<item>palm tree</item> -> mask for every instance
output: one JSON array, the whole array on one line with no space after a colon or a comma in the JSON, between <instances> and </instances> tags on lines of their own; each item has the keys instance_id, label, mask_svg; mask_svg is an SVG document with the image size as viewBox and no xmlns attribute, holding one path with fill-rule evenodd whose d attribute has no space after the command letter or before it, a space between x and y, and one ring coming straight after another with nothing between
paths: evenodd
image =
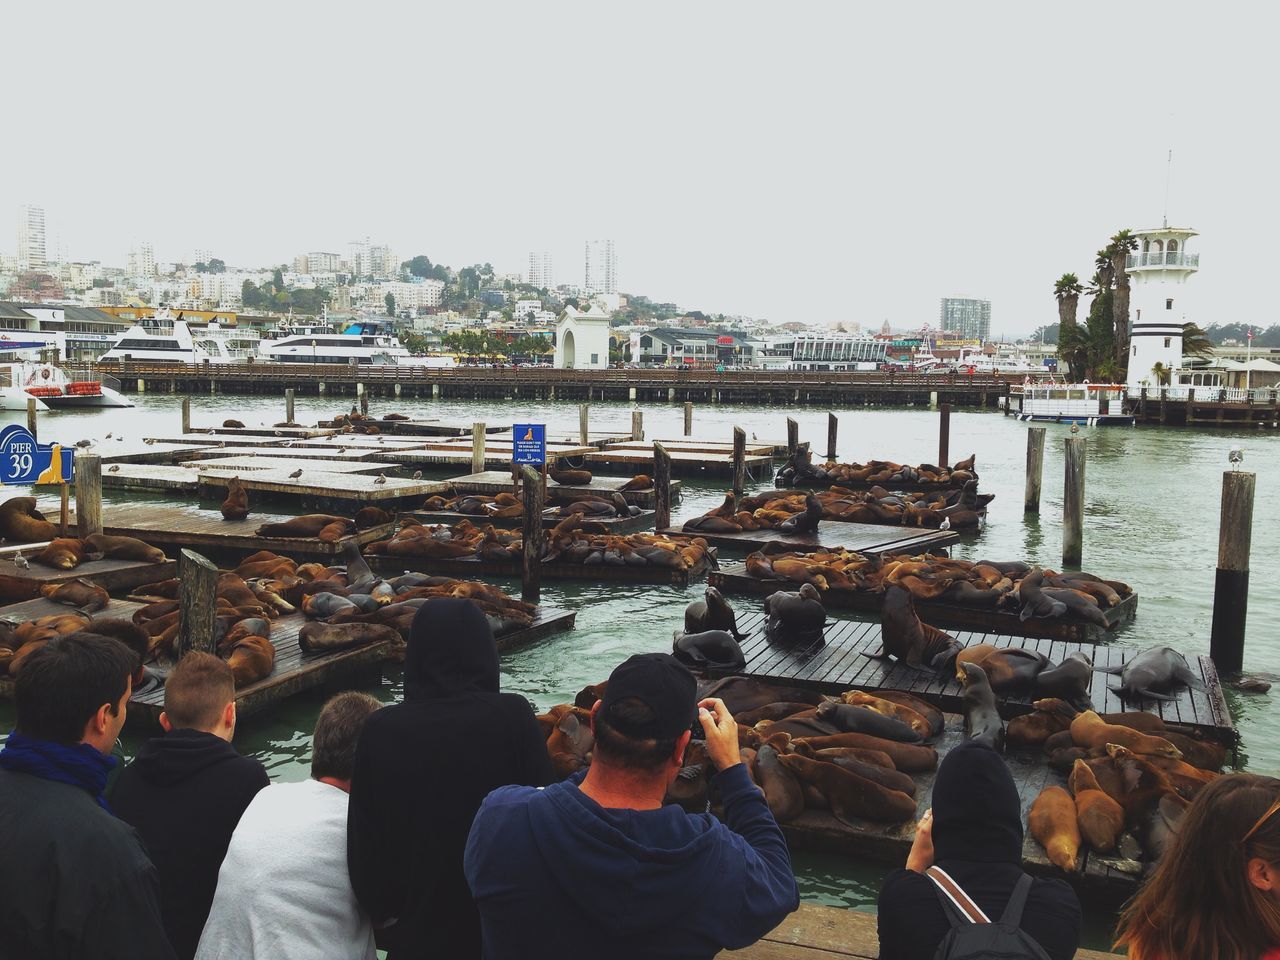
<instances>
[{"instance_id":1,"label":"palm tree","mask_svg":"<svg viewBox=\"0 0 1280 960\"><path fill-rule=\"evenodd\" d=\"M1058 304L1059 320L1059 335L1069 327L1075 327L1077 320L1078 301L1083 289L1075 273L1064 273L1054 285L1054 294Z\"/></svg>"},{"instance_id":2,"label":"palm tree","mask_svg":"<svg viewBox=\"0 0 1280 960\"><path fill-rule=\"evenodd\" d=\"M1130 284L1126 266L1129 252L1138 248L1138 242L1129 229L1122 229L1112 237L1106 251L1110 255L1111 267L1111 276L1114 283L1114 296L1112 300L1112 313L1115 359L1118 370L1122 372L1127 367L1129 320Z\"/></svg>"},{"instance_id":3,"label":"palm tree","mask_svg":"<svg viewBox=\"0 0 1280 960\"><path fill-rule=\"evenodd\" d=\"M1168 385L1171 378L1171 369L1167 367L1161 362L1156 362L1152 368L1152 374L1154 375L1158 385Z\"/></svg>"},{"instance_id":4,"label":"palm tree","mask_svg":"<svg viewBox=\"0 0 1280 960\"><path fill-rule=\"evenodd\" d=\"M1205 331L1193 322L1187 322L1182 325L1183 330L1182 341L1182 351L1184 356L1204 357L1213 355L1215 344L1210 340Z\"/></svg>"}]
</instances>

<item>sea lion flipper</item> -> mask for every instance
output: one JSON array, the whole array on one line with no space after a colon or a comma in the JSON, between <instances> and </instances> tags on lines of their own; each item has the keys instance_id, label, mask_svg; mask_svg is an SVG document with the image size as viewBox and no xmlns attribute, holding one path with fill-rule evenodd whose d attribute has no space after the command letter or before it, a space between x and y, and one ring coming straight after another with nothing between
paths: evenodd
<instances>
[{"instance_id":1,"label":"sea lion flipper","mask_svg":"<svg viewBox=\"0 0 1280 960\"><path fill-rule=\"evenodd\" d=\"M1119 666L1114 666L1104 667L1094 666L1092 672L1116 675L1121 674L1123 670L1123 665ZM1113 690L1117 688L1112 687Z\"/></svg>"},{"instance_id":2,"label":"sea lion flipper","mask_svg":"<svg viewBox=\"0 0 1280 960\"><path fill-rule=\"evenodd\" d=\"M1024 604L1019 614L1019 619L1024 622L1030 619L1034 615L1031 606L1028 604Z\"/></svg>"},{"instance_id":3,"label":"sea lion flipper","mask_svg":"<svg viewBox=\"0 0 1280 960\"><path fill-rule=\"evenodd\" d=\"M882 645L874 652L862 651L861 655L868 658L877 659L888 659L889 655L886 651L884 646Z\"/></svg>"},{"instance_id":4,"label":"sea lion flipper","mask_svg":"<svg viewBox=\"0 0 1280 960\"><path fill-rule=\"evenodd\" d=\"M1202 680L1193 673L1186 664L1175 666L1173 672L1174 678L1184 683L1192 689L1204 692L1206 687Z\"/></svg>"},{"instance_id":5,"label":"sea lion flipper","mask_svg":"<svg viewBox=\"0 0 1280 960\"><path fill-rule=\"evenodd\" d=\"M1150 699L1169 702L1176 701L1178 697L1174 695L1153 691L1149 689L1140 689L1136 691L1136 698Z\"/></svg>"}]
</instances>

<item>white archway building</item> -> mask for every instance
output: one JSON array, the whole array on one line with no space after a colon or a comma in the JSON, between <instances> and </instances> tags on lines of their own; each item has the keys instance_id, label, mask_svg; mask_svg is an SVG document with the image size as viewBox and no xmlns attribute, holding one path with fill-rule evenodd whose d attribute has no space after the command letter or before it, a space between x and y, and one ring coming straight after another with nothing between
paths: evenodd
<instances>
[{"instance_id":1,"label":"white archway building","mask_svg":"<svg viewBox=\"0 0 1280 960\"><path fill-rule=\"evenodd\" d=\"M1159 383L1154 368L1158 362L1169 373L1181 366L1183 325L1192 319L1186 281L1198 270L1199 254L1186 252L1186 242L1198 233L1188 228L1165 227L1136 231L1139 249L1128 256L1127 271L1132 279L1130 303L1131 317L1127 385L1134 390Z\"/></svg>"},{"instance_id":2,"label":"white archway building","mask_svg":"<svg viewBox=\"0 0 1280 960\"><path fill-rule=\"evenodd\" d=\"M554 366L558 369L606 369L609 363L610 328L608 315L597 305L593 305L587 312L581 313L571 306L566 308L557 322Z\"/></svg>"}]
</instances>

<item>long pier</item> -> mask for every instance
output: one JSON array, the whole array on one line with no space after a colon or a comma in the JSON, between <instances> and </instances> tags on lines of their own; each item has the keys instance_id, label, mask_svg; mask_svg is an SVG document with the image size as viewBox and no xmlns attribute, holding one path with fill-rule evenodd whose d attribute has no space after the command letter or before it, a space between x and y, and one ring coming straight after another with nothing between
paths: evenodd
<instances>
[{"instance_id":1,"label":"long pier","mask_svg":"<svg viewBox=\"0 0 1280 960\"><path fill-rule=\"evenodd\" d=\"M277 394L289 387L301 395L360 395L419 398L734 402L779 405L821 404L833 407L920 405L942 402L965 407L996 408L1020 376L904 373L893 372L636 369L568 370L533 367L505 368L461 367L442 369L385 365L356 365L262 362L186 365L129 362L100 362L91 368L93 375L116 377L123 392Z\"/></svg>"}]
</instances>

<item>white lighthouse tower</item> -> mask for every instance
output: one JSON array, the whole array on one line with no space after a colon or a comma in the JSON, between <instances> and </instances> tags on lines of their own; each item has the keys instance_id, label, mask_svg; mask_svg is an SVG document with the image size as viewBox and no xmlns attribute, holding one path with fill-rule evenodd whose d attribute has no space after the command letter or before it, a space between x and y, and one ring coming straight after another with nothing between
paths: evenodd
<instances>
[{"instance_id":1,"label":"white lighthouse tower","mask_svg":"<svg viewBox=\"0 0 1280 960\"><path fill-rule=\"evenodd\" d=\"M1157 385L1159 379L1153 371L1157 363L1169 372L1181 366L1183 325L1192 318L1191 303L1187 295L1187 279L1198 271L1199 253L1188 253L1186 246L1189 239L1198 235L1193 229L1164 227L1136 231L1139 249L1128 256L1127 271L1132 280L1130 303L1131 315L1127 386L1133 390Z\"/></svg>"}]
</instances>

